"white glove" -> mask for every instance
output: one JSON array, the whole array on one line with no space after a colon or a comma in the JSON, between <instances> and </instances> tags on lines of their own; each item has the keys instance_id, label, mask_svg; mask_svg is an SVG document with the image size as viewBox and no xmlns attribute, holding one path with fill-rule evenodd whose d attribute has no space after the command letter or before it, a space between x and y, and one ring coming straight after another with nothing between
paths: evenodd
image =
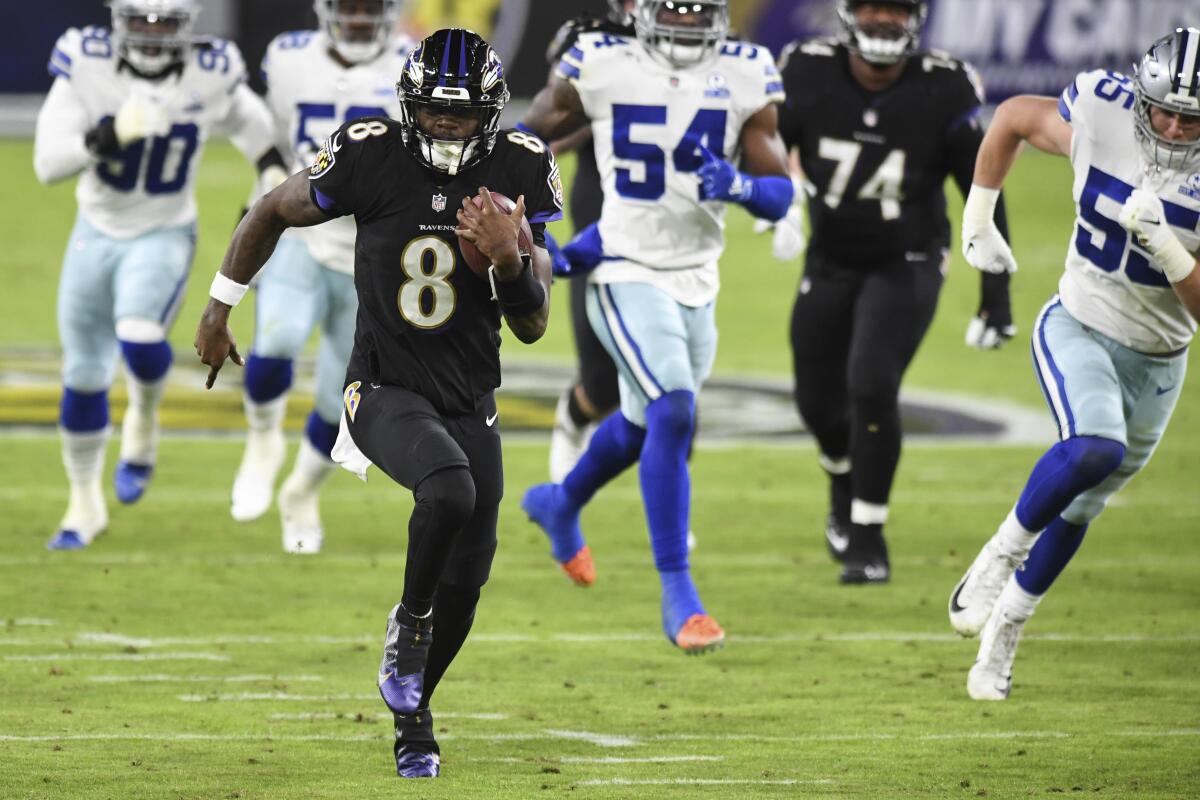
<instances>
[{"instance_id":1,"label":"white glove","mask_svg":"<svg viewBox=\"0 0 1200 800\"><path fill-rule=\"evenodd\" d=\"M964 339L967 346L981 350L998 349L1015 336L1017 331L1016 326L1010 324L999 328L989 325L988 321L982 316L975 316L970 321Z\"/></svg>"},{"instance_id":2,"label":"white glove","mask_svg":"<svg viewBox=\"0 0 1200 800\"><path fill-rule=\"evenodd\" d=\"M118 111L114 121L114 128L120 146L125 147L135 141L155 136L165 136L170 128L169 117L163 105L143 96L134 93L125 101Z\"/></svg>"},{"instance_id":3,"label":"white glove","mask_svg":"<svg viewBox=\"0 0 1200 800\"><path fill-rule=\"evenodd\" d=\"M774 222L760 219L754 223L754 233L761 234L773 229L772 251L775 258L780 261L787 262L793 261L803 254L807 246L807 237L804 228L801 200L805 197L806 186L794 177L793 180L795 193L793 202L784 218Z\"/></svg>"},{"instance_id":4,"label":"white glove","mask_svg":"<svg viewBox=\"0 0 1200 800\"><path fill-rule=\"evenodd\" d=\"M1140 245L1148 251L1171 283L1177 283L1187 278L1194 269L1197 262L1170 229L1162 202L1155 193L1142 189L1135 189L1122 207L1118 219L1121 225L1137 239Z\"/></svg>"},{"instance_id":5,"label":"white glove","mask_svg":"<svg viewBox=\"0 0 1200 800\"><path fill-rule=\"evenodd\" d=\"M963 213L962 232L962 253L971 266L984 272L993 273L1015 272L1017 268L1015 258L1008 244L1001 235L994 221L994 214L1000 191L972 184Z\"/></svg>"}]
</instances>

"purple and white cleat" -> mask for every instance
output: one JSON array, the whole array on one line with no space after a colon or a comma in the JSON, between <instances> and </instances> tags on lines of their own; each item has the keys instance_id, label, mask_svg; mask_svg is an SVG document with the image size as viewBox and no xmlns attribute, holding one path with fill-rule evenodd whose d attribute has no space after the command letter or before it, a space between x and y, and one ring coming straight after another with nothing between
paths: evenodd
<instances>
[{"instance_id":1,"label":"purple and white cleat","mask_svg":"<svg viewBox=\"0 0 1200 800\"><path fill-rule=\"evenodd\" d=\"M401 603L397 603L390 614L385 639L385 648L378 675L378 684L381 696L388 708L397 714L413 714L420 708L424 689L424 669L432 638L432 612L423 617L415 617Z\"/></svg>"}]
</instances>

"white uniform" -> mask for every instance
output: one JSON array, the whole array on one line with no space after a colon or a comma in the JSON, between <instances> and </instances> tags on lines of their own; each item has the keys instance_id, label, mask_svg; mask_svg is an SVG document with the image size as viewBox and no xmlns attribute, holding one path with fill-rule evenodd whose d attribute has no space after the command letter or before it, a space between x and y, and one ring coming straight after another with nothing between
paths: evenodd
<instances>
[{"instance_id":1,"label":"white uniform","mask_svg":"<svg viewBox=\"0 0 1200 800\"><path fill-rule=\"evenodd\" d=\"M1190 252L1200 251L1200 175L1174 172L1162 173L1153 179L1147 176L1144 155L1134 133L1135 98L1131 79L1119 74L1100 70L1081 73L1060 97L1059 112L1074 130L1070 155L1075 175L1073 193L1078 213L1060 289L1063 306L1075 319L1133 350L1153 354L1171 353L1189 345L1198 326L1169 285L1162 271L1117 222L1118 212L1135 187L1153 191L1162 199L1174 232Z\"/></svg>"},{"instance_id":2,"label":"white uniform","mask_svg":"<svg viewBox=\"0 0 1200 800\"><path fill-rule=\"evenodd\" d=\"M266 100L274 119L277 147L290 156L293 173L311 165L322 142L346 121L365 116L398 117L399 109L395 86L413 42L403 36L392 39L376 59L348 67L341 65L328 53L332 43L322 31L298 31L279 35L269 45L262 66L267 89ZM352 218L344 217L310 228L295 229L285 234L303 241L316 261L332 269L352 275L356 227Z\"/></svg>"},{"instance_id":3,"label":"white uniform","mask_svg":"<svg viewBox=\"0 0 1200 800\"><path fill-rule=\"evenodd\" d=\"M252 163L272 146L269 117L262 103L244 83L245 65L235 44L216 38L191 48L182 69L158 81L146 81L121 66L108 28L89 27L69 30L60 37L52 52L49 69L57 77L39 115L35 148L35 164L40 177L47 182L64 179L82 171L76 193L80 213L97 231L116 239L128 239L153 230L190 224L197 218L193 186L204 143L214 133L228 136ZM132 143L115 158L99 159L85 149L82 136L107 116L115 116L126 99L136 92L163 106L172 125L167 134Z\"/></svg>"},{"instance_id":4,"label":"white uniform","mask_svg":"<svg viewBox=\"0 0 1200 800\"><path fill-rule=\"evenodd\" d=\"M723 250L725 203L699 201L696 171L703 163L698 149L702 145L718 156L737 163L741 130L748 119L767 105L783 100L783 85L770 53L763 47L728 41L715 58L690 69L671 69L652 57L638 41L601 32L582 34L558 66L558 74L575 85L592 126L595 151L605 196L599 228L607 260L591 274L593 283L646 282L657 285L682 304L698 307L714 300L719 285L717 262Z\"/></svg>"}]
</instances>

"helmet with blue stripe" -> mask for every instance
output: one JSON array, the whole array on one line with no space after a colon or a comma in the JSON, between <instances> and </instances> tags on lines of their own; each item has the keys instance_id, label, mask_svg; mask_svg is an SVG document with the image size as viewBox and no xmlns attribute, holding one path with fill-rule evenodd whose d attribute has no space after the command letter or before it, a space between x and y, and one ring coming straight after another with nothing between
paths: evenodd
<instances>
[{"instance_id":1,"label":"helmet with blue stripe","mask_svg":"<svg viewBox=\"0 0 1200 800\"><path fill-rule=\"evenodd\" d=\"M1179 170L1200 167L1200 30L1191 27L1178 29L1172 34L1162 37L1153 44L1139 63L1135 64L1134 87L1137 104L1135 119L1135 132L1149 163L1161 169ZM1178 115L1185 127L1199 130L1193 138L1168 138L1156 129L1151 118L1151 111L1155 108L1169 115Z\"/></svg>"},{"instance_id":2,"label":"helmet with blue stripe","mask_svg":"<svg viewBox=\"0 0 1200 800\"><path fill-rule=\"evenodd\" d=\"M401 110L400 120L405 143L418 159L428 167L452 176L476 164L491 152L498 137L500 116L510 96L499 56L485 40L473 31L455 28L439 30L424 40L410 54L397 87ZM420 120L422 112L479 121L469 135L451 138L422 127Z\"/></svg>"}]
</instances>

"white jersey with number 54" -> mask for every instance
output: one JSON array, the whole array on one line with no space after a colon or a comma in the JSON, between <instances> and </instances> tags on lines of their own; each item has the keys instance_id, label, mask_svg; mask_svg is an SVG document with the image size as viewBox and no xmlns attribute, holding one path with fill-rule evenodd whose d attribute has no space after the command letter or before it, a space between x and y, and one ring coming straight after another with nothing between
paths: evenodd
<instances>
[{"instance_id":1,"label":"white jersey with number 54","mask_svg":"<svg viewBox=\"0 0 1200 800\"><path fill-rule=\"evenodd\" d=\"M1059 113L1074 128L1070 155L1075 175L1073 190L1077 214L1059 292L1066 310L1080 322L1137 351L1154 354L1170 353L1188 346L1198 326L1174 292L1159 266L1117 222L1119 211L1135 187L1154 191L1163 202L1168 222L1185 247L1194 254L1200 247L1200 173L1149 172L1134 130L1135 99L1132 81L1124 75L1100 70L1081 73L1059 98Z\"/></svg>"},{"instance_id":2,"label":"white jersey with number 54","mask_svg":"<svg viewBox=\"0 0 1200 800\"><path fill-rule=\"evenodd\" d=\"M739 160L741 130L748 119L767 105L783 101L783 86L769 50L752 44L729 40L711 60L687 69L672 69L653 58L636 39L598 32L582 34L560 62L556 74L574 84L591 123L595 152L605 196L599 228L607 258L591 277L596 282L644 281L657 284L681 302L692 306L708 303L718 288L717 262L724 248L724 203L700 201L697 171L703 163L700 147L735 163Z\"/></svg>"}]
</instances>

